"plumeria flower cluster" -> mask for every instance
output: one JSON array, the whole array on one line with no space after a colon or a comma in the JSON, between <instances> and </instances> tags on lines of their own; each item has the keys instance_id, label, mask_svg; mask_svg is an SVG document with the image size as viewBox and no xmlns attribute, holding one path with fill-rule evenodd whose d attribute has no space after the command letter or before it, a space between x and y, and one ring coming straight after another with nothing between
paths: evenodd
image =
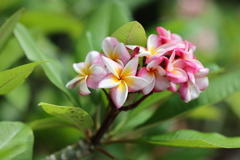
<instances>
[{"instance_id":1,"label":"plumeria flower cluster","mask_svg":"<svg viewBox=\"0 0 240 160\"><path fill-rule=\"evenodd\" d=\"M160 92L165 90L169 90L174 92L178 92L183 100L187 102L198 97L201 91L205 90L208 85L208 79L206 76L210 70L204 67L194 56L193 53L196 47L191 43L187 41L183 41L179 35L173 34L169 31L161 27L157 27L158 34L152 34L148 37L146 47L135 45L125 45L113 37L109 37L105 38L102 44L103 54L96 51L90 51L86 57L85 62L77 63L73 63L73 68L78 74L75 78L67 83L66 88L74 88L79 82L79 93L82 95L88 95L91 93L88 88L96 89L99 88L109 88L110 96L116 107L119 108L123 106L127 99L129 92L140 92L144 95L147 95L153 92ZM139 63L141 58L143 64Z\"/></svg>"}]
</instances>

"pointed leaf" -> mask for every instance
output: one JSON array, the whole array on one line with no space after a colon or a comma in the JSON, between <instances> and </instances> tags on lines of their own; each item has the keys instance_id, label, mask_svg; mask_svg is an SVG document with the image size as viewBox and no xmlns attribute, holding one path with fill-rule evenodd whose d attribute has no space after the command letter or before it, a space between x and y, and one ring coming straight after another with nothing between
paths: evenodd
<instances>
[{"instance_id":1,"label":"pointed leaf","mask_svg":"<svg viewBox=\"0 0 240 160\"><path fill-rule=\"evenodd\" d=\"M134 21L126 24L121 27L116 31L112 34L112 37L116 37L118 40L126 45L133 45L146 46L146 44L147 40L145 31L141 24L136 21Z\"/></svg>"},{"instance_id":2,"label":"pointed leaf","mask_svg":"<svg viewBox=\"0 0 240 160\"><path fill-rule=\"evenodd\" d=\"M12 32L19 18L23 11L23 9L21 9L14 14L1 26L0 31L0 48L1 50L6 41L8 39Z\"/></svg>"},{"instance_id":3,"label":"pointed leaf","mask_svg":"<svg viewBox=\"0 0 240 160\"><path fill-rule=\"evenodd\" d=\"M83 130L90 128L92 125L93 127L93 121L90 115L82 109L78 107L77 107L59 106L45 103L41 102L39 105L44 109L44 111L51 115L57 116L57 117L65 119L72 122L72 123L80 129Z\"/></svg>"},{"instance_id":4,"label":"pointed leaf","mask_svg":"<svg viewBox=\"0 0 240 160\"><path fill-rule=\"evenodd\" d=\"M5 46L3 48L0 53L0 71L2 71L10 68L11 66L12 65L22 57L24 56L24 54L18 42L14 36L13 38L9 39Z\"/></svg>"},{"instance_id":5,"label":"pointed leaf","mask_svg":"<svg viewBox=\"0 0 240 160\"><path fill-rule=\"evenodd\" d=\"M48 54L47 54L40 49L28 31L23 25L19 24L18 24L15 29L14 32L15 35L20 44L29 60L34 61L55 60L50 63L47 63L43 65L43 68L47 76L54 85L55 85L64 92L72 103L76 106L80 106L78 98L73 92L69 90L65 87L66 83L62 80L65 79L61 76L62 74L63 69L62 66L56 58L52 57Z\"/></svg>"},{"instance_id":6,"label":"pointed leaf","mask_svg":"<svg viewBox=\"0 0 240 160\"><path fill-rule=\"evenodd\" d=\"M0 73L0 95L6 94L8 93L21 84L22 84L31 73L33 71L34 67L42 63L46 62L47 61L43 61L41 62L37 62L24 65L8 70L1 72Z\"/></svg>"},{"instance_id":7,"label":"pointed leaf","mask_svg":"<svg viewBox=\"0 0 240 160\"><path fill-rule=\"evenodd\" d=\"M226 137L220 134L216 133L204 133L192 130L180 130L174 132L152 137L136 140L136 142L140 142L150 144L167 146L178 147L183 147L202 148L240 148L240 137Z\"/></svg>"},{"instance_id":8,"label":"pointed leaf","mask_svg":"<svg viewBox=\"0 0 240 160\"><path fill-rule=\"evenodd\" d=\"M20 122L0 122L0 129L1 127L0 134L0 159L3 160L16 160L14 159L21 160L30 160L32 159L33 141L33 134L30 128L24 124Z\"/></svg>"}]
</instances>

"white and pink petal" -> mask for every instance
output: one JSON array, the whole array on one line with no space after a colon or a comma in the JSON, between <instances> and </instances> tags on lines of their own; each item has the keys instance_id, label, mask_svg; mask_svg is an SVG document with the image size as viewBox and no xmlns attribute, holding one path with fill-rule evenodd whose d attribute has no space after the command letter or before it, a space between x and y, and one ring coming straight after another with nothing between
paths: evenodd
<instances>
[{"instance_id":1,"label":"white and pink petal","mask_svg":"<svg viewBox=\"0 0 240 160\"><path fill-rule=\"evenodd\" d=\"M124 81L120 81L122 82L117 86L110 89L110 95L114 104L115 104L116 108L121 108L124 104L126 101L128 94L128 89L127 85Z\"/></svg>"}]
</instances>

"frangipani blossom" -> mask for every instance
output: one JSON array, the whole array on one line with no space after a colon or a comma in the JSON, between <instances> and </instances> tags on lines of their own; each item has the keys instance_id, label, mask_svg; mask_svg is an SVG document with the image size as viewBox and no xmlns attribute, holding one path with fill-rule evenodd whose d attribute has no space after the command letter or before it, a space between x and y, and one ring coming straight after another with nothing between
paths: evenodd
<instances>
[{"instance_id":1,"label":"frangipani blossom","mask_svg":"<svg viewBox=\"0 0 240 160\"><path fill-rule=\"evenodd\" d=\"M186 82L188 79L187 73L181 68L185 68L185 63L181 60L183 59L180 59L174 60L175 56L175 52L174 50L169 60L167 60L167 65L165 69L166 70L166 74L167 78L169 81L174 83L177 84Z\"/></svg>"},{"instance_id":2,"label":"frangipani blossom","mask_svg":"<svg viewBox=\"0 0 240 160\"><path fill-rule=\"evenodd\" d=\"M102 44L102 48L104 53L106 56L107 57L113 60L122 65L124 65L129 61L131 57L128 51L124 45L124 44L119 42L116 38L112 37L109 37L105 38Z\"/></svg>"},{"instance_id":3,"label":"frangipani blossom","mask_svg":"<svg viewBox=\"0 0 240 160\"><path fill-rule=\"evenodd\" d=\"M181 37L177 34L172 33L168 30L167 30L162 27L157 27L156 29L158 33L161 40L162 45L163 44L170 43L175 43L178 49L179 48L184 48L188 47L190 49L195 50L196 47L191 43L186 41L183 41Z\"/></svg>"},{"instance_id":4,"label":"frangipani blossom","mask_svg":"<svg viewBox=\"0 0 240 160\"><path fill-rule=\"evenodd\" d=\"M196 75L195 75L188 73L191 78L186 82L181 84L179 89L180 97L186 102L188 102L192 100L197 98L201 92L207 88L209 84L208 78L206 77L199 77Z\"/></svg>"},{"instance_id":5,"label":"frangipani blossom","mask_svg":"<svg viewBox=\"0 0 240 160\"><path fill-rule=\"evenodd\" d=\"M165 70L160 66L158 65L160 64L162 60L158 59L151 61L147 66L140 69L138 73L138 76L143 78L150 82L151 83L140 91L145 95L149 94L151 91L156 92L160 92L170 87L170 82L165 78L166 74Z\"/></svg>"},{"instance_id":6,"label":"frangipani blossom","mask_svg":"<svg viewBox=\"0 0 240 160\"><path fill-rule=\"evenodd\" d=\"M137 71L138 63L138 58L134 58L127 63L124 67L120 65L114 61L106 57L103 57L103 60L108 69L109 69L110 73L105 76L101 81L99 84L99 88L110 88L110 95L116 107L118 108L122 107L126 100L128 95L128 92L134 92L142 89L147 86L149 82L142 78L138 77L135 76Z\"/></svg>"},{"instance_id":7,"label":"frangipani blossom","mask_svg":"<svg viewBox=\"0 0 240 160\"><path fill-rule=\"evenodd\" d=\"M147 48L146 48L139 46L140 48L140 52L138 56L138 57L142 57L143 56L147 57L146 62L146 63L150 63L153 60L164 55L167 52L175 48L176 47L175 43L170 43L162 44L161 41L160 37L157 35L152 34L148 37L147 44ZM136 48L138 46L132 45L128 45L126 46L132 50Z\"/></svg>"},{"instance_id":8,"label":"frangipani blossom","mask_svg":"<svg viewBox=\"0 0 240 160\"><path fill-rule=\"evenodd\" d=\"M85 60L85 62L78 63L74 63L73 66L74 70L78 73L78 76L77 76L66 84L66 87L70 89L74 88L79 82L79 93L82 95L88 95L91 93L88 88L89 87L95 89L99 88L98 87L98 84L99 82L107 73L104 67L104 64L101 57L100 53L99 53L95 51L90 51L92 52L89 52Z\"/></svg>"}]
</instances>

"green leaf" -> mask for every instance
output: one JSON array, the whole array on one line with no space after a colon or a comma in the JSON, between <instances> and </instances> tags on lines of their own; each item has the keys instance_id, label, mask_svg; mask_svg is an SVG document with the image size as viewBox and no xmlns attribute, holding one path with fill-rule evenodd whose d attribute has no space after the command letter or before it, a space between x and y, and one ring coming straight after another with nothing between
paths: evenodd
<instances>
[{"instance_id":1,"label":"green leaf","mask_svg":"<svg viewBox=\"0 0 240 160\"><path fill-rule=\"evenodd\" d=\"M0 159L3 160L30 160L32 159L33 141L33 134L30 128L24 124L20 122L9 122L5 121L7 122L0 122Z\"/></svg>"},{"instance_id":2,"label":"green leaf","mask_svg":"<svg viewBox=\"0 0 240 160\"><path fill-rule=\"evenodd\" d=\"M8 93L21 84L22 84L31 73L33 71L34 67L42 63L46 62L47 61L43 61L41 62L37 62L24 65L8 70L1 72L0 73L0 95L6 94Z\"/></svg>"},{"instance_id":3,"label":"green leaf","mask_svg":"<svg viewBox=\"0 0 240 160\"><path fill-rule=\"evenodd\" d=\"M118 40L126 45L133 45L146 46L146 44L147 40L145 31L142 25L136 21L134 21L126 24L121 27L116 31L112 34L112 37L116 37Z\"/></svg>"},{"instance_id":4,"label":"green leaf","mask_svg":"<svg viewBox=\"0 0 240 160\"><path fill-rule=\"evenodd\" d=\"M73 92L69 90L65 87L66 83L67 82L63 82L62 71L63 73L63 67L56 58L52 57L41 50L37 45L26 28L23 25L19 24L15 27L14 33L15 35L20 44L29 60L34 61L35 61L55 60L50 63L43 64L43 68L47 76L52 83L64 92L72 103L76 106L80 106L80 104L78 98Z\"/></svg>"},{"instance_id":5,"label":"green leaf","mask_svg":"<svg viewBox=\"0 0 240 160\"><path fill-rule=\"evenodd\" d=\"M71 123L63 119L55 118L44 118L46 119L42 119L34 121L28 124L32 129L33 131L40 130L50 129L55 128L70 127L75 127Z\"/></svg>"},{"instance_id":6,"label":"green leaf","mask_svg":"<svg viewBox=\"0 0 240 160\"><path fill-rule=\"evenodd\" d=\"M71 37L75 38L79 37L80 34L82 30L82 25L78 20L78 19L73 17L68 14L61 13L57 13L46 11L33 10L29 10L25 12L24 13L21 17L20 22L24 24L29 27L40 27L43 32L47 34L56 33L63 33L61 32L68 33Z\"/></svg>"},{"instance_id":7,"label":"green leaf","mask_svg":"<svg viewBox=\"0 0 240 160\"><path fill-rule=\"evenodd\" d=\"M174 95L170 97L167 101L158 108L153 116L145 123L153 123L169 119L177 116L191 110L201 106L215 103L220 101L226 98L232 94L238 91L240 91L240 85L239 81L240 77L240 71L236 70L224 75L216 77L215 79L211 80L210 79L209 87L204 91L200 94L199 98L196 99L188 103L183 102L180 98L179 95Z\"/></svg>"},{"instance_id":8,"label":"green leaf","mask_svg":"<svg viewBox=\"0 0 240 160\"><path fill-rule=\"evenodd\" d=\"M240 148L240 137L226 137L220 134L216 133L204 133L192 130L180 130L174 132L152 137L136 140L136 142L140 142L150 144L167 146L176 147L182 147L201 148Z\"/></svg>"},{"instance_id":9,"label":"green leaf","mask_svg":"<svg viewBox=\"0 0 240 160\"><path fill-rule=\"evenodd\" d=\"M78 107L77 107L59 106L45 103L41 102L39 105L44 109L44 111L51 115L57 116L57 117L65 119L72 122L75 126L82 130L84 130L90 128L92 125L93 127L93 121L90 115L86 112L80 108Z\"/></svg>"},{"instance_id":10,"label":"green leaf","mask_svg":"<svg viewBox=\"0 0 240 160\"><path fill-rule=\"evenodd\" d=\"M1 51L0 56L0 71L6 70L7 69L11 67L11 65L12 65L18 60L22 57L24 56L24 54L18 42L15 37L10 39L9 39L8 43L5 45Z\"/></svg>"},{"instance_id":11,"label":"green leaf","mask_svg":"<svg viewBox=\"0 0 240 160\"><path fill-rule=\"evenodd\" d=\"M3 46L11 34L19 18L23 11L23 9L21 9L14 14L1 26L0 31L0 48L1 50Z\"/></svg>"}]
</instances>

